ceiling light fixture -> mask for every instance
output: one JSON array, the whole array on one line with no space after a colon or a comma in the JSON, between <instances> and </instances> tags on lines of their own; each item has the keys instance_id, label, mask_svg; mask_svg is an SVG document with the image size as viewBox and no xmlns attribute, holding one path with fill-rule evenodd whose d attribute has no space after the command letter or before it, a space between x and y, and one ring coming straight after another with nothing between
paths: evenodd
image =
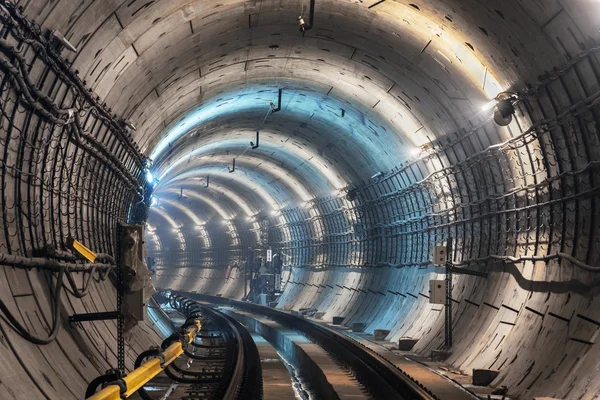
<instances>
[{"instance_id":1,"label":"ceiling light fixture","mask_svg":"<svg viewBox=\"0 0 600 400\"><path fill-rule=\"evenodd\" d=\"M133 125L134 124L128 121L124 121L124 124L130 129L134 131L137 131L137 128Z\"/></svg>"}]
</instances>

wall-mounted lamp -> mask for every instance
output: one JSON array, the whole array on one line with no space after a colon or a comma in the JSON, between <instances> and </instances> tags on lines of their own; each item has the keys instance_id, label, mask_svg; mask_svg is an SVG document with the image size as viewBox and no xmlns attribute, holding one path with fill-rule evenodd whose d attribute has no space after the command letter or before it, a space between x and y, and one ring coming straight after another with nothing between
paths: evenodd
<instances>
[{"instance_id":1,"label":"wall-mounted lamp","mask_svg":"<svg viewBox=\"0 0 600 400\"><path fill-rule=\"evenodd\" d=\"M509 125L512 121L515 110L514 103L518 101L518 97L513 94L515 93L507 92L502 92L495 97L493 107L494 108L493 115L494 122L500 126L505 126ZM484 109L490 109L490 102L484 106Z\"/></svg>"},{"instance_id":2,"label":"wall-mounted lamp","mask_svg":"<svg viewBox=\"0 0 600 400\"><path fill-rule=\"evenodd\" d=\"M513 103L516 98L508 98L510 99L505 99L498 101L498 103L494 109L494 120L498 125L502 126L506 126L510 124L513 118L513 114L515 113L515 109Z\"/></svg>"},{"instance_id":3,"label":"wall-mounted lamp","mask_svg":"<svg viewBox=\"0 0 600 400\"><path fill-rule=\"evenodd\" d=\"M128 128L133 131L135 131L138 129L129 121L123 120L123 124Z\"/></svg>"},{"instance_id":4,"label":"wall-mounted lamp","mask_svg":"<svg viewBox=\"0 0 600 400\"><path fill-rule=\"evenodd\" d=\"M271 101L270 105L272 110L271 109L271 113L275 113L281 110L282 96L282 89L278 89L278 101L277 108Z\"/></svg>"},{"instance_id":5,"label":"wall-mounted lamp","mask_svg":"<svg viewBox=\"0 0 600 400\"><path fill-rule=\"evenodd\" d=\"M371 177L372 181L373 180L377 179L383 176L384 175L382 171L380 171L378 172L372 176Z\"/></svg>"},{"instance_id":6,"label":"wall-mounted lamp","mask_svg":"<svg viewBox=\"0 0 600 400\"><path fill-rule=\"evenodd\" d=\"M58 50L62 50L60 49L65 48L68 50L76 53L77 49L58 31L54 30L50 32L51 39L58 48Z\"/></svg>"}]
</instances>

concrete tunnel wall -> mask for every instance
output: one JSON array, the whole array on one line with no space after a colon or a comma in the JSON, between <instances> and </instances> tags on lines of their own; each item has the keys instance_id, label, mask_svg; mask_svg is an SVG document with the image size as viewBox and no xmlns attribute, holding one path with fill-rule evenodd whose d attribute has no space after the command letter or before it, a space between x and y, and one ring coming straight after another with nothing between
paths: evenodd
<instances>
[{"instance_id":1,"label":"concrete tunnel wall","mask_svg":"<svg viewBox=\"0 0 600 400\"><path fill-rule=\"evenodd\" d=\"M286 284L279 308L313 307L326 312L324 319L343 314L346 323L367 322L367 330L390 328L390 340L406 336L420 338L415 350L424 355L443 344L443 307L428 304L428 281L444 273L430 264L432 247L454 237L456 264L490 274L487 279L457 274L454 283L454 347L449 362L460 369L495 368L502 371L493 385L507 385L511 396L592 399L600 389L598 355L597 267L600 254L597 169L600 144L597 128L599 12L595 1L347 1L317 0L315 26L303 36L298 33L296 17L309 6L300 2L186 1L95 1L22 2L25 14L45 28L58 29L77 47L78 53L62 52L89 87L113 112L137 126L131 138L153 162L155 204L149 210L147 242L156 263L155 283L159 288L193 291L239 298L244 294L238 269L226 278L226 266L243 263L246 249L272 247L285 254ZM111 236L116 219L128 219L133 195L110 168L101 171L86 153L51 153L48 159L20 144L21 135L12 130L10 143L3 142L5 166L35 160L46 168L28 172L41 178L70 167L79 184L62 175L49 179L73 197L69 200L19 174L5 182L3 194L4 253L26 256L48 244L60 246L70 231L101 252L114 253ZM28 295L46 299L47 285L30 272L5 268L3 301L26 318ZM41 348L27 344L2 324L6 337L29 351L33 358L18 363L25 370L48 371L31 376L31 394L59 387ZM481 107L501 91L516 92L520 98L514 120L506 127L498 127ZM32 112L19 113L3 114L3 130L16 128L31 135L44 126L46 140L66 141L68 133L27 121ZM144 168L128 160L126 140L98 128L95 133L127 166L142 185ZM53 86L37 60L30 76L54 99L63 99L65 87ZM107 281L96 286L108 296L91 295L81 301L98 308L115 289ZM82 329L63 329L58 343L87 343ZM80 381L80 386L105 364L91 353L81 360L94 366ZM266 113L282 87L282 110L275 115ZM254 151L245 150L258 128L262 145ZM230 175L226 167L239 155L239 170ZM30 204L27 213L16 209L14 203ZM1 353L8 358L20 352L15 349ZM79 302L63 294L62 303ZM353 201L345 197L350 190L357 195ZM11 104L3 94L3 111ZM9 392L20 386L8 383Z\"/></svg>"}]
</instances>

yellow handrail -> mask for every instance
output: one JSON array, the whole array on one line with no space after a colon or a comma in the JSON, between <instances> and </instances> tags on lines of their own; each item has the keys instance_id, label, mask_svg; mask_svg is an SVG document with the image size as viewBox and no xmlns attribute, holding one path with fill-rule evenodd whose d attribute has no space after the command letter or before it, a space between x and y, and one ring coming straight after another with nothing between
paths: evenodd
<instances>
[{"instance_id":1,"label":"yellow handrail","mask_svg":"<svg viewBox=\"0 0 600 400\"><path fill-rule=\"evenodd\" d=\"M126 390L123 398L127 398L136 392L165 368L179 357L183 352L183 348L182 343L178 341L172 344L160 353L165 362L161 364L161 358L157 357L147 361L124 377L121 381L125 384ZM122 399L119 386L115 384L106 387L86 400L118 400ZM191 343L194 339L201 327L200 320L195 320L193 326L187 328L184 334L184 338L187 344Z\"/></svg>"}]
</instances>

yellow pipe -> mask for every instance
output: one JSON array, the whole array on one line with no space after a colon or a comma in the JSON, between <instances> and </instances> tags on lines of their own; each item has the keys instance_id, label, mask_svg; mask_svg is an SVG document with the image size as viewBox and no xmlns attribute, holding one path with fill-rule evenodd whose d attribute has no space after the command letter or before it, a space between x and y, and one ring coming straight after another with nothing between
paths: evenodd
<instances>
[{"instance_id":1,"label":"yellow pipe","mask_svg":"<svg viewBox=\"0 0 600 400\"><path fill-rule=\"evenodd\" d=\"M136 392L148 382L162 371L167 366L178 358L183 352L183 348L181 342L175 342L162 352L164 359L162 366L160 358L154 358L144 363L139 367L132 371L122 379L125 384L127 389L123 398L127 398ZM119 386L111 384L87 399L90 400L119 400L121 399ZM186 334L187 343L191 343L194 339L201 326L200 322L196 319L194 327L190 329Z\"/></svg>"}]
</instances>

